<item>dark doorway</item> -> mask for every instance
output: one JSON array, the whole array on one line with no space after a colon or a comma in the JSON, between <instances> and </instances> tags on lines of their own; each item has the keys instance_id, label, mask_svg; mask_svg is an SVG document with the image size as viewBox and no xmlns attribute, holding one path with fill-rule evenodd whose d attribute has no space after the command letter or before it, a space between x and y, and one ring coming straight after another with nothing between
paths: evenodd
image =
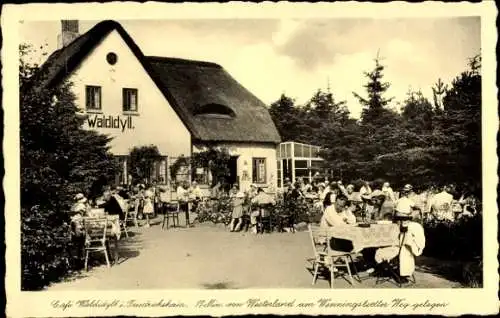
<instances>
[{"instance_id":1,"label":"dark doorway","mask_svg":"<svg viewBox=\"0 0 500 318\"><path fill-rule=\"evenodd\" d=\"M283 172L283 181L287 178L289 178L291 181L293 178L291 162L291 159L284 159L282 160Z\"/></svg>"},{"instance_id":2,"label":"dark doorway","mask_svg":"<svg viewBox=\"0 0 500 318\"><path fill-rule=\"evenodd\" d=\"M232 156L230 157L229 166L229 174L226 179L230 186L231 186L236 183L238 183L237 168L237 162L238 156Z\"/></svg>"}]
</instances>

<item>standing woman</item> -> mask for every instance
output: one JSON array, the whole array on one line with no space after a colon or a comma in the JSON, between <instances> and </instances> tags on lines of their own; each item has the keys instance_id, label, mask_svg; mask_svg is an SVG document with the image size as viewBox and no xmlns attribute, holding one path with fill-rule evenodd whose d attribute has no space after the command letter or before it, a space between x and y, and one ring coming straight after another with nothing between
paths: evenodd
<instances>
[{"instance_id":1,"label":"standing woman","mask_svg":"<svg viewBox=\"0 0 500 318\"><path fill-rule=\"evenodd\" d=\"M384 182L381 190L385 198L382 204L380 211L379 216L383 218L388 214L392 215L394 210L396 200L394 192L389 183L390 182Z\"/></svg>"},{"instance_id":2,"label":"standing woman","mask_svg":"<svg viewBox=\"0 0 500 318\"><path fill-rule=\"evenodd\" d=\"M154 214L154 195L155 195L152 189L150 188L144 191L144 202L143 213L146 219L146 223L145 227L150 227L149 217Z\"/></svg>"},{"instance_id":3,"label":"standing woman","mask_svg":"<svg viewBox=\"0 0 500 318\"><path fill-rule=\"evenodd\" d=\"M243 210L243 203L244 205L245 196L243 192L239 191L238 191L235 196L231 199L232 209L231 221L230 226L230 232L234 232L239 230L242 224Z\"/></svg>"}]
</instances>

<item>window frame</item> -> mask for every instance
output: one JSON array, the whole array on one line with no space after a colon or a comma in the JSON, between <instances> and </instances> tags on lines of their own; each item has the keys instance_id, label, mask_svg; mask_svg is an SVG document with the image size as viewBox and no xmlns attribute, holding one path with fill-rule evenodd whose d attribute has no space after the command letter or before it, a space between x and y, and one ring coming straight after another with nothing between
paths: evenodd
<instances>
[{"instance_id":1,"label":"window frame","mask_svg":"<svg viewBox=\"0 0 500 318\"><path fill-rule=\"evenodd\" d=\"M124 87L126 88L122 88L122 111L125 113L137 113L138 111L138 89L136 88L132 88ZM132 92L135 93L135 111L130 108L131 104L130 101L131 101L130 97Z\"/></svg>"},{"instance_id":2,"label":"window frame","mask_svg":"<svg viewBox=\"0 0 500 318\"><path fill-rule=\"evenodd\" d=\"M102 87L97 85L86 85L85 88L85 106L87 111L101 112L102 110ZM96 90L98 93L99 104L97 107L93 107L95 106L95 96ZM90 96L93 96L93 100L94 104L92 107L88 107L90 106Z\"/></svg>"},{"instance_id":3,"label":"window frame","mask_svg":"<svg viewBox=\"0 0 500 318\"><path fill-rule=\"evenodd\" d=\"M252 160L252 183L259 184L266 184L267 182L267 165L266 159L268 158L262 157L253 157ZM260 161L264 162L263 163L264 169L263 178L259 178L258 162ZM263 182L260 181L263 179Z\"/></svg>"}]
</instances>

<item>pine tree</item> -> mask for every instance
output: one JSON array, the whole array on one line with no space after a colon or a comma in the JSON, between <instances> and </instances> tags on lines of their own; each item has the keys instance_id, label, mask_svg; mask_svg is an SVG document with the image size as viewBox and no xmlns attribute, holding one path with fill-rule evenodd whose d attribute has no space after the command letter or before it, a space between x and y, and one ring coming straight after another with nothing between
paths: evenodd
<instances>
[{"instance_id":1,"label":"pine tree","mask_svg":"<svg viewBox=\"0 0 500 318\"><path fill-rule=\"evenodd\" d=\"M362 145L360 145L362 156L361 172L368 178L377 176L376 168L372 164L374 159L378 156L396 151L400 146L400 132L401 116L387 107L394 98L385 98L384 95L390 87L390 83L383 81L384 74L383 73L385 67L380 63L378 54L375 60L375 68L370 72L363 72L368 81L364 86L367 92L366 98L354 92L353 93L363 107L360 125L363 134Z\"/></svg>"},{"instance_id":2,"label":"pine tree","mask_svg":"<svg viewBox=\"0 0 500 318\"><path fill-rule=\"evenodd\" d=\"M439 78L432 88L433 94L434 104L434 108L437 110L442 110L443 106L443 102L442 102L444 95L445 95L448 88L447 85L444 84L440 78Z\"/></svg>"},{"instance_id":3,"label":"pine tree","mask_svg":"<svg viewBox=\"0 0 500 318\"><path fill-rule=\"evenodd\" d=\"M481 194L482 175L481 170L482 165L481 154L481 89L480 56L475 56L469 62L469 69L453 80L450 88L443 99L443 103L444 115L441 121L441 146L446 149L452 154L447 162L448 167L453 167L447 176L447 181L463 184L474 191L479 195Z\"/></svg>"},{"instance_id":4,"label":"pine tree","mask_svg":"<svg viewBox=\"0 0 500 318\"><path fill-rule=\"evenodd\" d=\"M307 128L306 124L304 121L304 114L302 109L295 104L295 100L283 94L282 94L278 100L271 104L269 111L272 118L281 137L282 141L299 141L306 142L303 137L304 132Z\"/></svg>"},{"instance_id":5,"label":"pine tree","mask_svg":"<svg viewBox=\"0 0 500 318\"><path fill-rule=\"evenodd\" d=\"M363 107L361 118L363 124L369 123L370 124L381 124L380 121L383 116L386 108L393 99L394 98L384 98L383 94L389 89L391 83L383 82L383 72L385 67L380 63L380 59L377 54L375 61L375 68L370 72L364 72L364 76L368 78L368 82L364 86L367 92L367 98L363 97L357 93L353 92L354 95Z\"/></svg>"},{"instance_id":6,"label":"pine tree","mask_svg":"<svg viewBox=\"0 0 500 318\"><path fill-rule=\"evenodd\" d=\"M416 141L412 142L412 146L422 145L421 146L426 145L426 138L433 130L434 110L432 105L423 95L421 91L413 92L415 91L409 91L402 110L402 115L404 122L404 128L415 135Z\"/></svg>"}]
</instances>

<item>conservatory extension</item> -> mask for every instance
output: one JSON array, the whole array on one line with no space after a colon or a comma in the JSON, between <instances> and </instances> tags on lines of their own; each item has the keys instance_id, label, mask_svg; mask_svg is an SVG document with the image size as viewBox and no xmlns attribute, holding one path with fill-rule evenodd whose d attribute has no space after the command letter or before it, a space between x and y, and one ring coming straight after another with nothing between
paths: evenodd
<instances>
[{"instance_id":1,"label":"conservatory extension","mask_svg":"<svg viewBox=\"0 0 500 318\"><path fill-rule=\"evenodd\" d=\"M283 182L287 177L291 180L296 180L301 177L305 182L312 181L313 176L317 173L321 173L322 170L323 160L319 155L321 147L295 142L288 141L290 142L284 142L278 145L276 156L277 156L277 166L278 170L277 174L278 178L278 187L283 187Z\"/></svg>"}]
</instances>

